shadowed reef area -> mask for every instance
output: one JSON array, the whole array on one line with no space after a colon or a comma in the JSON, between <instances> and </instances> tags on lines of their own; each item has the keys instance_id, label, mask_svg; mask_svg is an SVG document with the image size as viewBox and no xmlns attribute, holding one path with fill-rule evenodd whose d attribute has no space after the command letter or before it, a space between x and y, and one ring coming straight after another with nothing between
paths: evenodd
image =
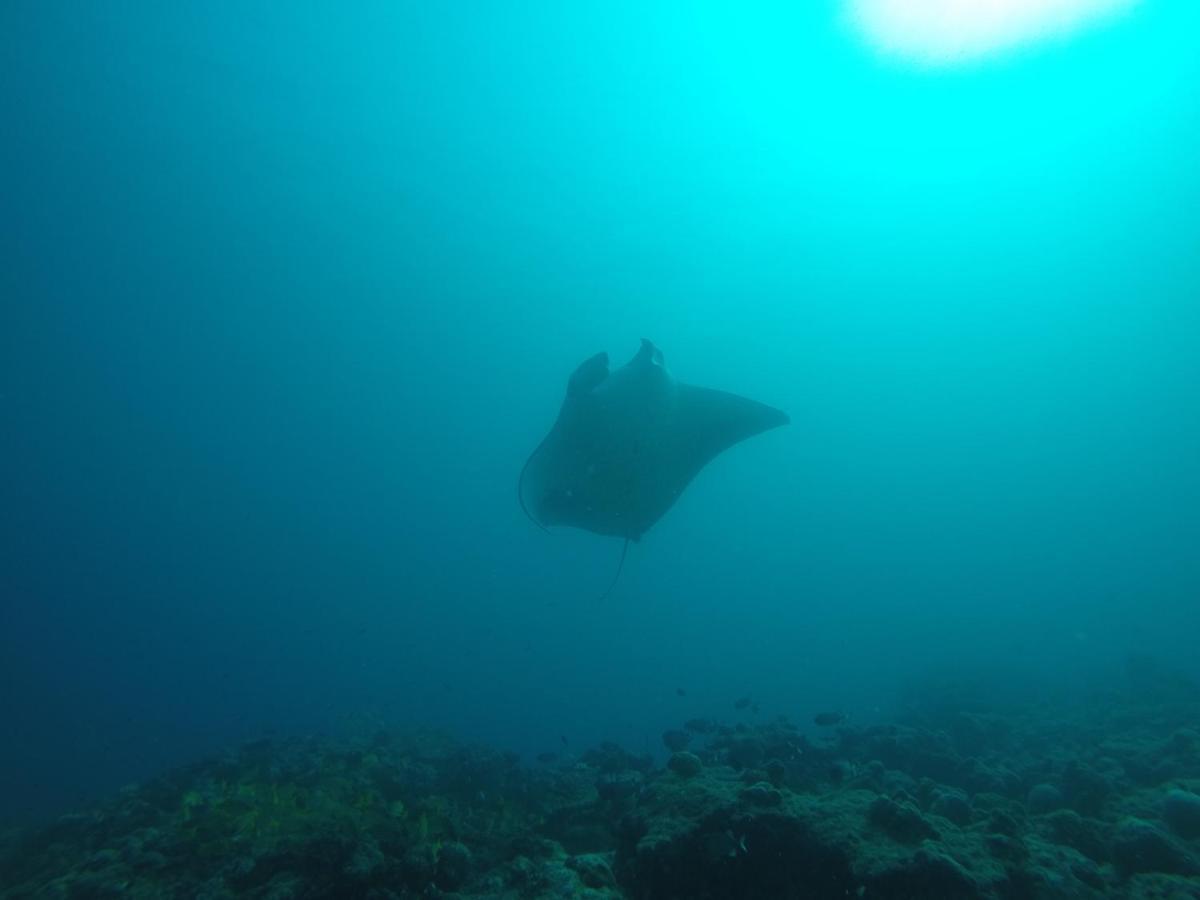
<instances>
[{"instance_id":1,"label":"shadowed reef area","mask_svg":"<svg viewBox=\"0 0 1200 900\"><path fill-rule=\"evenodd\" d=\"M258 742L127 789L97 809L63 817L50 825L0 834L0 896L7 898L493 898L932 898L1200 898L1200 693L1191 684L1133 665L1133 689L1100 693L1072 705L986 703L950 686L922 693L894 723L861 727L845 723L815 735L780 718L766 723L730 725L699 718L665 731L668 754L658 761L605 744L581 754L548 754L526 767L514 755L427 732L378 732L343 738L301 738Z\"/></svg>"}]
</instances>

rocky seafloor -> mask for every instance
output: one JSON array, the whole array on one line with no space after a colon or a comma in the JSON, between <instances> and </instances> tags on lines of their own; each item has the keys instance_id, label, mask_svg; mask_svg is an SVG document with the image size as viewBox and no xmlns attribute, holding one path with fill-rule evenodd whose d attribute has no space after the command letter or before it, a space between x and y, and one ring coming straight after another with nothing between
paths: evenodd
<instances>
[{"instance_id":1,"label":"rocky seafloor","mask_svg":"<svg viewBox=\"0 0 1200 900\"><path fill-rule=\"evenodd\" d=\"M657 761L608 745L524 767L515 756L434 733L375 733L357 738L266 740L126 789L102 807L40 827L0 834L0 897L9 898L481 898L516 900L520 898L1079 898L1200 898L1200 693L1186 686L1153 695L1106 694L1069 706L937 702L917 705L893 723L860 727L843 723L815 737L781 719L757 724L693 720L663 733L670 754Z\"/></svg>"}]
</instances>

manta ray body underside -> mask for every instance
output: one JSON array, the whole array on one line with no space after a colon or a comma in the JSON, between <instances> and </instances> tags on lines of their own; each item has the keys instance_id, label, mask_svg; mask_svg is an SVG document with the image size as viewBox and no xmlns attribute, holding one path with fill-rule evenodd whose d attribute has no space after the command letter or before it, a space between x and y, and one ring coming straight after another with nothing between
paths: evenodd
<instances>
[{"instance_id":1,"label":"manta ray body underside","mask_svg":"<svg viewBox=\"0 0 1200 900\"><path fill-rule=\"evenodd\" d=\"M644 338L638 351L628 364L610 372L607 353L600 353L583 362L570 377L565 398L555 424L524 465L518 484L519 501L530 518L541 527L568 526L636 541L669 510L695 475L715 456L740 441L790 421L779 409L729 393L680 383L665 368L661 351Z\"/></svg>"}]
</instances>

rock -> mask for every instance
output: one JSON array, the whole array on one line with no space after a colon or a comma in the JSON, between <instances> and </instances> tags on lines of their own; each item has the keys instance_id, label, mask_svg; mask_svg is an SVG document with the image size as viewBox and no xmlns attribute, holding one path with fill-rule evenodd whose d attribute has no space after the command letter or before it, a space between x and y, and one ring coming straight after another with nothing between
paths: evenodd
<instances>
[{"instance_id":1,"label":"rock","mask_svg":"<svg viewBox=\"0 0 1200 900\"><path fill-rule=\"evenodd\" d=\"M991 855L998 859L1014 865L1022 862L1028 857L1028 851L1026 846L1020 838L997 832L986 834L985 842Z\"/></svg>"},{"instance_id":2,"label":"rock","mask_svg":"<svg viewBox=\"0 0 1200 900\"><path fill-rule=\"evenodd\" d=\"M1061 808L1065 805L1065 799L1057 787L1046 783L1040 783L1031 788L1026 798L1025 804L1029 813L1037 815L1048 813Z\"/></svg>"},{"instance_id":3,"label":"rock","mask_svg":"<svg viewBox=\"0 0 1200 900\"><path fill-rule=\"evenodd\" d=\"M1107 896L1105 874L1095 863L1068 847L1036 843L1030 858L1024 867L1020 882L1027 894L1040 900L1082 900Z\"/></svg>"},{"instance_id":4,"label":"rock","mask_svg":"<svg viewBox=\"0 0 1200 900\"><path fill-rule=\"evenodd\" d=\"M1110 850L1113 863L1122 874L1128 875L1152 872L1171 874L1188 875L1200 873L1200 867L1184 848L1150 822L1130 816L1119 824L1112 838Z\"/></svg>"},{"instance_id":5,"label":"rock","mask_svg":"<svg viewBox=\"0 0 1200 900\"><path fill-rule=\"evenodd\" d=\"M1177 729L1170 737L1167 746L1171 752L1183 755L1191 755L1200 745L1200 733L1188 728Z\"/></svg>"},{"instance_id":6,"label":"rock","mask_svg":"<svg viewBox=\"0 0 1200 900\"><path fill-rule=\"evenodd\" d=\"M106 848L95 852L88 858L84 864L84 868L95 870L102 869L117 864L120 860L120 854L114 849L110 848Z\"/></svg>"},{"instance_id":7,"label":"rock","mask_svg":"<svg viewBox=\"0 0 1200 900\"><path fill-rule=\"evenodd\" d=\"M984 792L1009 795L1019 787L1020 779L1009 770L1001 766L991 765L974 758L967 758L959 765L952 783L961 785L973 793Z\"/></svg>"},{"instance_id":8,"label":"rock","mask_svg":"<svg viewBox=\"0 0 1200 900\"><path fill-rule=\"evenodd\" d=\"M766 782L759 782L742 790L739 795L742 800L754 806L767 807L777 807L782 805L783 799L781 792Z\"/></svg>"},{"instance_id":9,"label":"rock","mask_svg":"<svg viewBox=\"0 0 1200 900\"><path fill-rule=\"evenodd\" d=\"M968 900L984 896L975 878L957 862L945 855L922 848L911 857L870 878L860 896L888 898L955 898L959 900Z\"/></svg>"},{"instance_id":10,"label":"rock","mask_svg":"<svg viewBox=\"0 0 1200 900\"><path fill-rule=\"evenodd\" d=\"M1129 879L1127 896L1133 900L1195 900L1200 896L1195 879L1184 876L1174 876L1157 873L1147 873L1134 876Z\"/></svg>"},{"instance_id":11,"label":"rock","mask_svg":"<svg viewBox=\"0 0 1200 900\"><path fill-rule=\"evenodd\" d=\"M407 849L402 858L402 864L408 879L414 883L425 884L432 882L436 876L437 868L437 849L429 843L418 843Z\"/></svg>"},{"instance_id":12,"label":"rock","mask_svg":"<svg viewBox=\"0 0 1200 900\"><path fill-rule=\"evenodd\" d=\"M692 752L680 751L673 754L668 760L667 768L681 777L690 778L700 773L703 767L702 760Z\"/></svg>"},{"instance_id":13,"label":"rock","mask_svg":"<svg viewBox=\"0 0 1200 900\"><path fill-rule=\"evenodd\" d=\"M1062 790L1067 804L1085 816L1100 816L1113 789L1112 783L1104 774L1085 764L1073 761L1065 767L1062 777Z\"/></svg>"},{"instance_id":14,"label":"rock","mask_svg":"<svg viewBox=\"0 0 1200 900\"><path fill-rule=\"evenodd\" d=\"M574 856L567 860L567 865L577 873L581 882L590 888L616 888L616 883L607 854L592 853Z\"/></svg>"},{"instance_id":15,"label":"rock","mask_svg":"<svg viewBox=\"0 0 1200 900\"><path fill-rule=\"evenodd\" d=\"M853 777L855 773L855 767L849 761L843 760L835 760L830 765L827 773L830 781L836 785L841 784Z\"/></svg>"},{"instance_id":16,"label":"rock","mask_svg":"<svg viewBox=\"0 0 1200 900\"><path fill-rule=\"evenodd\" d=\"M578 872L569 866L569 860L561 859L548 859L536 864L532 872L524 878L522 895L551 898L582 898L590 896L590 891L582 883Z\"/></svg>"},{"instance_id":17,"label":"rock","mask_svg":"<svg viewBox=\"0 0 1200 900\"><path fill-rule=\"evenodd\" d=\"M1163 819L1176 834L1189 840L1200 836L1200 795L1180 789L1173 789L1167 793L1162 804Z\"/></svg>"},{"instance_id":18,"label":"rock","mask_svg":"<svg viewBox=\"0 0 1200 900\"><path fill-rule=\"evenodd\" d=\"M601 774L596 781L595 787L602 803L617 806L628 800L637 794L642 785L642 777L637 771L627 770L622 772Z\"/></svg>"},{"instance_id":19,"label":"rock","mask_svg":"<svg viewBox=\"0 0 1200 900\"><path fill-rule=\"evenodd\" d=\"M1053 843L1073 848L1085 856L1097 862L1103 862L1107 860L1106 828L1104 823L1083 817L1073 810L1061 809L1047 815L1039 821L1039 827Z\"/></svg>"},{"instance_id":20,"label":"rock","mask_svg":"<svg viewBox=\"0 0 1200 900\"><path fill-rule=\"evenodd\" d=\"M893 770L886 770L881 780L881 787L879 792L894 796L897 792L903 792L913 795L920 794L920 786L917 781L904 772ZM872 769L872 765L868 763L868 770ZM933 781L930 785L937 785Z\"/></svg>"},{"instance_id":21,"label":"rock","mask_svg":"<svg viewBox=\"0 0 1200 900\"><path fill-rule=\"evenodd\" d=\"M442 844L438 857L436 884L444 890L454 890L462 886L470 877L473 867L473 857L469 848L462 843L455 840Z\"/></svg>"},{"instance_id":22,"label":"rock","mask_svg":"<svg viewBox=\"0 0 1200 900\"><path fill-rule=\"evenodd\" d=\"M688 802L695 804L690 815L680 817L677 804L670 802L649 811L654 830L635 842L622 841L617 850L613 872L631 897L659 900L697 900L704 897L743 900L790 897L839 898L853 897L856 884L847 852L833 836L821 834L813 827L826 819L815 811L806 819L779 808L748 810L743 804L725 805L729 796L724 785L715 777L687 787ZM833 806L825 814L837 817Z\"/></svg>"},{"instance_id":23,"label":"rock","mask_svg":"<svg viewBox=\"0 0 1200 900\"><path fill-rule=\"evenodd\" d=\"M884 792L887 773L886 767L878 760L870 760L855 777L865 786L877 792Z\"/></svg>"},{"instance_id":24,"label":"rock","mask_svg":"<svg viewBox=\"0 0 1200 900\"><path fill-rule=\"evenodd\" d=\"M365 880L371 877L386 861L377 843L368 837L357 845L345 869L345 873L352 878Z\"/></svg>"},{"instance_id":25,"label":"rock","mask_svg":"<svg viewBox=\"0 0 1200 900\"><path fill-rule=\"evenodd\" d=\"M944 735L899 726L875 730L871 733L865 750L868 757L881 760L887 768L905 771L914 778L928 777L938 782L948 784L953 783L960 759L949 744L949 739Z\"/></svg>"},{"instance_id":26,"label":"rock","mask_svg":"<svg viewBox=\"0 0 1200 900\"><path fill-rule=\"evenodd\" d=\"M869 806L867 817L869 822L883 831L890 837L902 843L915 843L928 838L937 839L938 831L924 818L916 807L910 803L899 803L887 797L879 797Z\"/></svg>"},{"instance_id":27,"label":"rock","mask_svg":"<svg viewBox=\"0 0 1200 900\"><path fill-rule=\"evenodd\" d=\"M940 816L961 827L966 826L970 822L972 815L972 810L970 801L966 794L955 789L944 789L935 793L929 810L932 814Z\"/></svg>"},{"instance_id":28,"label":"rock","mask_svg":"<svg viewBox=\"0 0 1200 900\"><path fill-rule=\"evenodd\" d=\"M986 830L989 833L1002 834L1009 837L1018 837L1023 830L1022 820L1024 816L1018 817L1012 812L1003 808L993 808L987 817Z\"/></svg>"}]
</instances>

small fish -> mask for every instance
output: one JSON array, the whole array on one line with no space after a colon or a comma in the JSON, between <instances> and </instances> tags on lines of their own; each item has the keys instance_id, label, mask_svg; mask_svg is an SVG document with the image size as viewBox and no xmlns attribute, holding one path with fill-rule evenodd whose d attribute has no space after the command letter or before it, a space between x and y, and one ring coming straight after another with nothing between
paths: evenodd
<instances>
[{"instance_id":1,"label":"small fish","mask_svg":"<svg viewBox=\"0 0 1200 900\"><path fill-rule=\"evenodd\" d=\"M687 692L681 687L677 687L676 692L677 696L681 697L685 697Z\"/></svg>"},{"instance_id":2,"label":"small fish","mask_svg":"<svg viewBox=\"0 0 1200 900\"><path fill-rule=\"evenodd\" d=\"M734 709L743 710L751 706L753 702L751 698L747 696L743 696L734 702Z\"/></svg>"},{"instance_id":3,"label":"small fish","mask_svg":"<svg viewBox=\"0 0 1200 900\"><path fill-rule=\"evenodd\" d=\"M731 830L727 829L722 832L715 832L708 834L705 840L708 853L713 857L724 857L733 858L748 852L745 836L737 837Z\"/></svg>"},{"instance_id":4,"label":"small fish","mask_svg":"<svg viewBox=\"0 0 1200 900\"><path fill-rule=\"evenodd\" d=\"M812 718L815 725L822 727L830 727L844 723L848 718L847 714L839 712L823 712L817 714Z\"/></svg>"},{"instance_id":5,"label":"small fish","mask_svg":"<svg viewBox=\"0 0 1200 900\"><path fill-rule=\"evenodd\" d=\"M736 836L728 829L725 833L729 840L733 845L728 854L731 858L740 854L744 854L748 852L745 835Z\"/></svg>"}]
</instances>

